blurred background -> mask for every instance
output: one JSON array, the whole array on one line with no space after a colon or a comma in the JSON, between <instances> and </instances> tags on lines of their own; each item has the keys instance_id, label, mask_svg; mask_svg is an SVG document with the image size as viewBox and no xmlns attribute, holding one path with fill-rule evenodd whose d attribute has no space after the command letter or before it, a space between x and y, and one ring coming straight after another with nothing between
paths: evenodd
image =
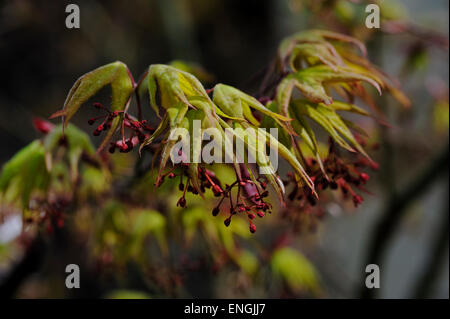
<instances>
[{"instance_id":1,"label":"blurred background","mask_svg":"<svg viewBox=\"0 0 450 319\"><path fill-rule=\"evenodd\" d=\"M381 30L369 30L364 27L366 1L238 0L200 0L76 1L81 13L81 29L65 28L65 6L74 1L18 0L4 0L0 5L0 55L2 73L0 91L0 164L4 163L29 142L40 136L32 127L32 118L36 116L46 118L61 107L70 88L79 76L101 65L117 60L125 62L137 80L150 64L180 60L196 62L215 76L215 82L230 84L252 93L259 83L255 80L273 58L280 40L294 32L314 28L324 28L353 35L366 42L371 60L389 74L398 78L413 105L407 110L385 97L380 104L392 127L374 131L380 143L376 156L380 164L380 171L373 175L368 187L373 194L356 210L347 211L342 205L330 204L327 208L328 214L314 232L307 232L296 237L291 245L303 253L315 267L326 297L337 298L362 297L367 293L358 289L365 277L365 264L375 260L381 268L381 289L369 293L381 298L407 298L412 297L449 298L448 233L448 164L443 163L448 159L448 96L449 58L448 51L449 3L444 0L421 1L417 0L379 1L383 18ZM48 265L21 283L16 293L17 297L62 297L65 293L49 287ZM0 224L0 280L20 258L7 248L15 236L17 226L12 222ZM255 297L268 295L252 292L242 295L232 292L213 293L201 287L190 292L193 297ZM86 121L91 111L81 110L73 120L76 125L85 130L89 128Z\"/></svg>"}]
</instances>

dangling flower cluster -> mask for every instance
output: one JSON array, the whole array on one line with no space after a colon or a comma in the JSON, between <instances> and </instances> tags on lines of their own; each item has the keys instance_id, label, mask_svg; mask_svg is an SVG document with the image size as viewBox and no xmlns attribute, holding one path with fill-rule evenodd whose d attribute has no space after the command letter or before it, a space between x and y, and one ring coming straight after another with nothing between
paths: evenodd
<instances>
[{"instance_id":1,"label":"dangling flower cluster","mask_svg":"<svg viewBox=\"0 0 450 319\"><path fill-rule=\"evenodd\" d=\"M369 193L363 186L370 178L369 174L360 170L368 167L374 171L378 169L378 164L360 155L356 155L356 159L352 161L346 161L339 153L334 143L330 138L328 155L323 161L323 166L326 173L321 169L317 160L310 158L306 159L307 165L311 179L314 183L315 189L319 194L328 189L333 191L340 190L345 200L351 197L355 208L364 201L363 197L356 192L355 188L364 192ZM300 203L295 208L306 213L307 215L321 218L323 215L323 211L321 207L317 206L317 199L306 186L299 186L293 173L288 173L288 179L283 182L286 186L293 184L292 191L288 194L288 198L291 202ZM285 212L285 216L289 215L288 208Z\"/></svg>"},{"instance_id":2,"label":"dangling flower cluster","mask_svg":"<svg viewBox=\"0 0 450 319\"><path fill-rule=\"evenodd\" d=\"M241 214L245 214L248 219L250 232L253 233L257 230L253 221L257 216L263 218L266 213L270 213L271 205L263 200L268 196L267 183L259 179L254 183L245 172L245 170L240 170L245 177L236 179L232 184L223 186L219 179L216 177L215 173L203 167L198 167L198 175L200 183L200 193L205 193L206 189L210 189L213 193L215 197L221 197L217 205L212 211L212 216L216 216L220 213L222 205L228 201L229 205L225 210L228 210L228 216L224 221L225 226L229 226L234 215ZM178 201L176 206L185 207L186 203L185 194L188 192L197 195L199 192L191 183L191 179L186 171L190 164L188 163L181 164L183 173L177 175L174 173L175 167L164 175L172 179L180 176L179 190L184 192ZM186 186L183 182L183 176L187 176ZM234 199L232 192L236 188L236 194Z\"/></svg>"},{"instance_id":3,"label":"dangling flower cluster","mask_svg":"<svg viewBox=\"0 0 450 319\"><path fill-rule=\"evenodd\" d=\"M130 152L134 147L148 138L150 134L154 132L154 129L149 126L146 120L139 121L124 111L110 111L102 104L97 102L92 105L97 109L103 110L105 114L88 120L88 124L92 125L99 120L103 119L102 123L97 126L93 133L94 136L99 136L102 132L110 129L112 125L112 121L120 115L123 122L123 126L130 130L130 136L126 139L122 132L122 138L110 143L109 152L114 153L117 147L121 153Z\"/></svg>"},{"instance_id":4,"label":"dangling flower cluster","mask_svg":"<svg viewBox=\"0 0 450 319\"><path fill-rule=\"evenodd\" d=\"M258 179L256 184L250 178L242 178L244 179L234 181L231 185L226 185L224 191L220 194L221 198L219 202L213 210L212 212L213 216L217 216L221 212L221 207L227 197L229 201L228 216L224 221L225 226L229 226L234 215L241 214L245 214L248 219L250 232L253 233L256 231L256 227L253 221L257 216L263 218L266 213L271 213L270 209L272 208L271 204L264 201L264 198L268 197L267 182ZM237 188L235 199L233 199L232 190Z\"/></svg>"},{"instance_id":5,"label":"dangling flower cluster","mask_svg":"<svg viewBox=\"0 0 450 319\"><path fill-rule=\"evenodd\" d=\"M219 202L212 211L212 216L218 216L221 211L227 211L228 216L224 221L225 226L229 226L234 215L241 214L245 214L248 219L250 232L255 233L256 227L253 221L256 217L263 218L266 213L271 213L270 209L272 208L271 204L264 200L269 194L267 187L267 182L259 178L254 182L247 176L237 179L229 185L227 183L224 188L221 182L217 177L214 172L203 167L198 167L199 189L196 189L188 172L190 163L182 163L177 164L165 173L159 176L155 184L157 188L164 182L165 178L174 179L179 178L178 190L183 193L177 202L177 206L184 208L186 207L186 199L185 197L187 192L197 195L200 193L205 193L207 189L211 190L215 197L220 197Z\"/></svg>"},{"instance_id":6,"label":"dangling flower cluster","mask_svg":"<svg viewBox=\"0 0 450 319\"><path fill-rule=\"evenodd\" d=\"M105 114L97 117L91 118L88 121L88 125L92 125L99 120L103 119L102 123L96 127L96 128L93 132L94 137L95 136L99 136L100 135L102 131L106 131L110 128L112 124L112 120L117 117L121 113L123 113L123 111L116 111L112 112L103 106L103 104L97 102L93 104L94 109L95 108L101 110L105 112Z\"/></svg>"}]
</instances>

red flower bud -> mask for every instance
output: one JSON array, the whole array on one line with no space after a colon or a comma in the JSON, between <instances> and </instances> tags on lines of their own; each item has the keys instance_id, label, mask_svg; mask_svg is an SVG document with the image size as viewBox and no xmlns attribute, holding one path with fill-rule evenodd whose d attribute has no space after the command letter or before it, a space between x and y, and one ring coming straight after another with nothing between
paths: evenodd
<instances>
[{"instance_id":1,"label":"red flower bud","mask_svg":"<svg viewBox=\"0 0 450 319\"><path fill-rule=\"evenodd\" d=\"M370 165L371 168L376 171L377 170L379 169L379 164L375 162L371 162Z\"/></svg>"},{"instance_id":2,"label":"red flower bud","mask_svg":"<svg viewBox=\"0 0 450 319\"><path fill-rule=\"evenodd\" d=\"M182 197L178 200L177 205L178 206L179 206L183 208L186 207L186 199L183 197Z\"/></svg>"},{"instance_id":3,"label":"red flower bud","mask_svg":"<svg viewBox=\"0 0 450 319\"><path fill-rule=\"evenodd\" d=\"M33 124L36 130L41 133L46 134L53 129L54 125L51 123L42 119L38 118L33 118Z\"/></svg>"},{"instance_id":4,"label":"red flower bud","mask_svg":"<svg viewBox=\"0 0 450 319\"><path fill-rule=\"evenodd\" d=\"M116 145L119 149L121 153L125 153L131 151L133 145L132 144L129 140L126 140L125 143L121 140L120 140L116 142Z\"/></svg>"},{"instance_id":5,"label":"red flower bud","mask_svg":"<svg viewBox=\"0 0 450 319\"><path fill-rule=\"evenodd\" d=\"M115 152L116 145L114 143L110 146L109 151L111 154Z\"/></svg>"},{"instance_id":6,"label":"red flower bud","mask_svg":"<svg viewBox=\"0 0 450 319\"><path fill-rule=\"evenodd\" d=\"M227 228L230 224L231 222L231 217L228 217L228 218L224 220L224 223Z\"/></svg>"},{"instance_id":7,"label":"red flower bud","mask_svg":"<svg viewBox=\"0 0 450 319\"><path fill-rule=\"evenodd\" d=\"M369 175L365 173L361 173L360 176L361 180L365 181L364 182L368 181L370 177Z\"/></svg>"},{"instance_id":8,"label":"red flower bud","mask_svg":"<svg viewBox=\"0 0 450 319\"><path fill-rule=\"evenodd\" d=\"M255 217L256 216L252 213L249 213L248 216L249 219L253 220Z\"/></svg>"},{"instance_id":9,"label":"red flower bud","mask_svg":"<svg viewBox=\"0 0 450 319\"><path fill-rule=\"evenodd\" d=\"M128 152L132 150L134 146L133 142L131 141L133 140L128 139L127 141L126 139L126 144L128 148L127 149Z\"/></svg>"},{"instance_id":10,"label":"red flower bud","mask_svg":"<svg viewBox=\"0 0 450 319\"><path fill-rule=\"evenodd\" d=\"M364 201L362 200L364 200L362 196L358 195L354 194L356 195L353 195L353 202L355 206L356 207Z\"/></svg>"},{"instance_id":11,"label":"red flower bud","mask_svg":"<svg viewBox=\"0 0 450 319\"><path fill-rule=\"evenodd\" d=\"M133 127L136 128L140 128L141 127L141 123L138 121L133 121L132 124Z\"/></svg>"},{"instance_id":12,"label":"red flower bud","mask_svg":"<svg viewBox=\"0 0 450 319\"><path fill-rule=\"evenodd\" d=\"M254 224L250 224L249 228L251 233L255 233L256 231L256 226Z\"/></svg>"},{"instance_id":13,"label":"red flower bud","mask_svg":"<svg viewBox=\"0 0 450 319\"><path fill-rule=\"evenodd\" d=\"M265 213L261 211L259 211L258 210L257 215L261 218L265 216Z\"/></svg>"}]
</instances>

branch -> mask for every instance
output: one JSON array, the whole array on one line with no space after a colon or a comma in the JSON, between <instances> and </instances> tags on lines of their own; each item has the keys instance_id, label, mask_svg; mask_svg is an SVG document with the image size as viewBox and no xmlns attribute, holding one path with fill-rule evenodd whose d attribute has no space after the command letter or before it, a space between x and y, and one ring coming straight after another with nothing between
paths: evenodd
<instances>
[{"instance_id":1,"label":"branch","mask_svg":"<svg viewBox=\"0 0 450 319\"><path fill-rule=\"evenodd\" d=\"M362 269L369 264L375 264L379 265L386 250L387 246L401 220L405 211L409 204L419 196L424 191L433 184L434 180L441 176L444 170L448 170L449 148L447 144L424 170L405 188L400 192L394 192L388 201L388 206L375 227L368 246L368 254ZM360 298L373 298L375 294L375 289L369 289L364 286L365 281L363 278L360 282L362 285L359 294Z\"/></svg>"},{"instance_id":2,"label":"branch","mask_svg":"<svg viewBox=\"0 0 450 319\"><path fill-rule=\"evenodd\" d=\"M448 192L449 190L448 177L447 175L446 190L444 194L444 201L442 209L442 219L439 224L440 226L436 233L436 234L429 250L430 252L429 256L426 260L425 265L417 283L413 289L411 297L415 299L422 299L428 297L430 292L441 267L442 266L443 258L446 254L446 249L449 242L449 205Z\"/></svg>"},{"instance_id":3,"label":"branch","mask_svg":"<svg viewBox=\"0 0 450 319\"><path fill-rule=\"evenodd\" d=\"M39 234L27 249L23 258L17 263L6 277L0 283L0 299L13 298L17 290L20 286L30 275L34 273L40 268L47 246L43 238Z\"/></svg>"}]
</instances>

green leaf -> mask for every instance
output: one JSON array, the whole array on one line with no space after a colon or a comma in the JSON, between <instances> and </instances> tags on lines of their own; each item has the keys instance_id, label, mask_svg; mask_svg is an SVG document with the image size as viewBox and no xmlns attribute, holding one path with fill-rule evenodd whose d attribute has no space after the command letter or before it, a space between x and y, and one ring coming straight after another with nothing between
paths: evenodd
<instances>
[{"instance_id":1,"label":"green leaf","mask_svg":"<svg viewBox=\"0 0 450 319\"><path fill-rule=\"evenodd\" d=\"M329 106L333 101L331 97L326 93L325 86L328 83L332 83L361 81L365 81L373 85L381 93L380 85L374 80L367 76L353 72L347 68L339 67L335 70L334 70L328 66L315 66L290 74L282 80L277 89L277 102L281 105L283 110L286 110L288 102L291 98L294 85L306 98L312 102L317 103L321 102Z\"/></svg>"},{"instance_id":2,"label":"green leaf","mask_svg":"<svg viewBox=\"0 0 450 319\"><path fill-rule=\"evenodd\" d=\"M166 220L164 216L160 213L154 210L148 210L134 210L132 213L136 214L136 218L133 223L133 227L132 234L134 238L134 245L142 246L144 238L149 234L154 235L159 244L160 248L163 253L168 253L168 248L166 239L165 235L166 229Z\"/></svg>"},{"instance_id":3,"label":"green leaf","mask_svg":"<svg viewBox=\"0 0 450 319\"><path fill-rule=\"evenodd\" d=\"M160 108L168 109L176 105L181 102L193 108L195 107L190 103L188 98L194 96L200 96L206 99L212 109L215 108L213 104L201 83L196 77L191 74L167 65L157 64L150 66L147 76L147 83L150 99L150 104L158 113ZM159 101L157 101L157 96L159 97Z\"/></svg>"},{"instance_id":4,"label":"green leaf","mask_svg":"<svg viewBox=\"0 0 450 319\"><path fill-rule=\"evenodd\" d=\"M162 134L167 127L169 127L169 118L167 114L166 113L156 129L151 136L146 139L141 145L139 149L139 153L141 156L142 149L153 142L155 138L156 138Z\"/></svg>"},{"instance_id":5,"label":"green leaf","mask_svg":"<svg viewBox=\"0 0 450 319\"><path fill-rule=\"evenodd\" d=\"M246 112L247 116L246 119L255 126L259 124L253 116L249 116L248 107L250 107L264 114L273 118L277 121L279 120L284 121L289 121L291 120L287 117L273 112L268 109L255 98L233 87L222 84L217 84L214 89L213 101L228 115L243 118Z\"/></svg>"},{"instance_id":6,"label":"green leaf","mask_svg":"<svg viewBox=\"0 0 450 319\"><path fill-rule=\"evenodd\" d=\"M51 154L60 146L60 142L64 136L67 143L67 153L69 160L71 179L74 184L78 177L78 163L83 153L93 156L95 153L94 147L92 144L88 135L73 125L69 124L65 129L64 134L63 131L62 125L57 126L45 136L43 143L47 154L47 163L49 170L51 167Z\"/></svg>"},{"instance_id":7,"label":"green leaf","mask_svg":"<svg viewBox=\"0 0 450 319\"><path fill-rule=\"evenodd\" d=\"M200 183L198 175L198 161L201 160L202 142L202 126L195 126L193 121L197 120L203 122L205 116L203 111L199 110L192 110L187 113L187 118L189 122L190 132L190 144L191 158L191 162L188 168L188 172L190 179L191 184L194 189L202 196L204 195L201 191Z\"/></svg>"},{"instance_id":8,"label":"green leaf","mask_svg":"<svg viewBox=\"0 0 450 319\"><path fill-rule=\"evenodd\" d=\"M365 156L370 159L370 158L359 143L356 140L346 125L337 113L333 110L321 104L317 104L317 109L320 113L327 117L337 131L356 148L359 152Z\"/></svg>"},{"instance_id":9,"label":"green leaf","mask_svg":"<svg viewBox=\"0 0 450 319\"><path fill-rule=\"evenodd\" d=\"M66 139L68 146L69 150L73 149L80 148L89 155L93 155L95 152L95 150L88 135L84 132L73 125L69 124L65 129L64 135L63 136L62 125L57 126L50 132L46 135L43 142L46 152L52 152L58 147L60 142L63 137Z\"/></svg>"},{"instance_id":10,"label":"green leaf","mask_svg":"<svg viewBox=\"0 0 450 319\"><path fill-rule=\"evenodd\" d=\"M273 273L278 276L294 291L308 291L314 294L320 294L320 286L318 276L314 267L300 252L288 247L283 247L275 251L271 259L270 263Z\"/></svg>"},{"instance_id":11,"label":"green leaf","mask_svg":"<svg viewBox=\"0 0 450 319\"><path fill-rule=\"evenodd\" d=\"M119 61L114 62L98 68L82 76L77 80L71 89L67 97L62 111L56 113L51 117L64 116L64 126L66 126L71 118L78 110L81 106L102 88L110 83L112 90L112 102L111 106L112 110L123 110L133 91L133 81L126 65Z\"/></svg>"},{"instance_id":12,"label":"green leaf","mask_svg":"<svg viewBox=\"0 0 450 319\"><path fill-rule=\"evenodd\" d=\"M334 102L326 107L328 107L333 109L337 111L345 111L354 113L366 116L370 116L370 113L369 113L365 110L353 104L339 101L332 101Z\"/></svg>"},{"instance_id":13,"label":"green leaf","mask_svg":"<svg viewBox=\"0 0 450 319\"><path fill-rule=\"evenodd\" d=\"M261 172L267 179L274 189L279 198L280 202L284 203L284 199L285 189L283 184L270 162L268 156L264 154L258 153L258 144L260 141L255 135L251 134L254 131L252 130L247 131L242 128L246 128L245 123L241 123L245 126L241 126L239 123L235 123L235 128L238 128L238 130L233 130L233 132L237 138L244 142L245 145L251 154L256 154L256 162ZM265 140L262 141L265 142Z\"/></svg>"},{"instance_id":14,"label":"green leaf","mask_svg":"<svg viewBox=\"0 0 450 319\"><path fill-rule=\"evenodd\" d=\"M326 45L330 46L329 40L334 40L339 41L345 43L349 43L354 45L358 47L365 57L366 55L366 49L363 43L356 39L352 37L338 33L330 31L322 30L309 30L305 31L299 32L291 36L284 39L281 43L278 50L278 55L279 63L283 63L286 59L292 52L297 45L306 43L311 44L317 44Z\"/></svg>"},{"instance_id":15,"label":"green leaf","mask_svg":"<svg viewBox=\"0 0 450 319\"><path fill-rule=\"evenodd\" d=\"M333 124L327 116L317 110L315 104L311 104L305 100L295 100L291 102L292 109L298 118L299 118L305 115L307 116L324 128L333 139L341 146L351 152L356 152L339 134L336 130Z\"/></svg>"},{"instance_id":16,"label":"green leaf","mask_svg":"<svg viewBox=\"0 0 450 319\"><path fill-rule=\"evenodd\" d=\"M278 130L278 138L279 142L286 146L289 149L292 145L292 141L289 132L278 125L278 124L272 117L264 115L261 122L260 126L261 128L265 128L270 131L270 128L277 128ZM278 112L278 105L276 101L271 101L267 106L268 109L274 112ZM292 124L292 121L289 123Z\"/></svg>"},{"instance_id":17,"label":"green leaf","mask_svg":"<svg viewBox=\"0 0 450 319\"><path fill-rule=\"evenodd\" d=\"M53 114L50 118L63 116L63 129L67 126L68 122L81 106L102 88L109 84L111 85L112 92L111 109L114 111L120 111L125 109L130 100L130 97L134 89L134 81L126 65L119 60L96 69L84 75L77 80L71 89L67 97L62 110ZM102 150L107 144L117 129L120 122L118 117L111 122L111 126L105 136L105 137L98 150Z\"/></svg>"},{"instance_id":18,"label":"green leaf","mask_svg":"<svg viewBox=\"0 0 450 319\"><path fill-rule=\"evenodd\" d=\"M308 123L305 118L304 118L297 112L292 112L294 115L294 119L291 123L293 128L302 139L315 156L324 175L327 176L322 160L320 156L318 144L315 136L314 132Z\"/></svg>"},{"instance_id":19,"label":"green leaf","mask_svg":"<svg viewBox=\"0 0 450 319\"><path fill-rule=\"evenodd\" d=\"M189 244L192 240L197 230L202 226L208 236L207 237L213 240L218 240L219 236L218 234L219 230L222 225L216 225L214 219L211 219L211 215L202 207L195 207L191 208L183 209L181 217L182 222L185 241Z\"/></svg>"},{"instance_id":20,"label":"green leaf","mask_svg":"<svg viewBox=\"0 0 450 319\"><path fill-rule=\"evenodd\" d=\"M137 291L133 290L114 290L110 292L105 296L105 299L151 299L151 296L144 292Z\"/></svg>"},{"instance_id":21,"label":"green leaf","mask_svg":"<svg viewBox=\"0 0 450 319\"><path fill-rule=\"evenodd\" d=\"M45 161L45 150L43 144L39 141L35 141L30 144L21 150L10 160L3 166L0 178L0 192L5 194L10 186L14 186L14 194L7 197L13 201L20 201L23 209L27 208L29 203L30 197L34 190L46 190L49 180L49 173L46 168Z\"/></svg>"},{"instance_id":22,"label":"green leaf","mask_svg":"<svg viewBox=\"0 0 450 319\"><path fill-rule=\"evenodd\" d=\"M306 100L297 99L293 101L291 105L296 118L301 120L302 115L306 115L323 127L334 140L340 145L351 152L356 152L347 142L348 141L352 144L354 148L369 159L370 158L359 143L356 140L344 121L335 111L332 107L319 103L317 104L311 103ZM343 103L338 103L337 106L347 107L351 107L351 105ZM302 124L305 128L305 123Z\"/></svg>"},{"instance_id":23,"label":"green leaf","mask_svg":"<svg viewBox=\"0 0 450 319\"><path fill-rule=\"evenodd\" d=\"M328 66L334 70L336 70L337 66L343 65L343 61L332 45L326 42L322 43L304 43L296 45L293 50L291 54L289 63L291 68L294 72L298 70L297 65L301 66L302 61L307 62L309 66L322 63Z\"/></svg>"},{"instance_id":24,"label":"green leaf","mask_svg":"<svg viewBox=\"0 0 450 319\"><path fill-rule=\"evenodd\" d=\"M256 256L248 250L244 250L246 249L240 251L236 254L235 261L247 274L251 275L255 274L259 267L259 262Z\"/></svg>"},{"instance_id":25,"label":"green leaf","mask_svg":"<svg viewBox=\"0 0 450 319\"><path fill-rule=\"evenodd\" d=\"M300 164L295 156L282 144L278 142L278 140L269 133L262 129L258 129L258 133L264 135L266 139L267 145L277 149L278 153L292 166L294 170L304 181L311 189L314 194L315 192L314 187L314 183L313 183L301 164Z\"/></svg>"}]
</instances>

